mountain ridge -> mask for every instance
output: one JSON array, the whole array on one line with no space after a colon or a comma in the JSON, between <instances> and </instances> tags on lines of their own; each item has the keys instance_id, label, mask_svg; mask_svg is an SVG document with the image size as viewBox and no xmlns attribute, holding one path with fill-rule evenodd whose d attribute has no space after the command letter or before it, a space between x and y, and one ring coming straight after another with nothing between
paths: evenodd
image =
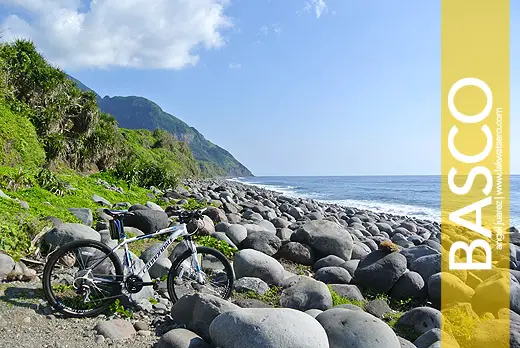
<instances>
[{"instance_id":1,"label":"mountain ridge","mask_svg":"<svg viewBox=\"0 0 520 348\"><path fill-rule=\"evenodd\" d=\"M67 74L68 78L75 83L78 88L94 93L100 110L113 116L121 127L131 129L146 129L153 131L158 128L166 130L179 140L187 142L203 173L208 176L227 177L250 177L254 176L251 171L235 158L230 152L206 139L196 128L190 126L185 122L166 112L156 103L149 99L139 96L107 96L103 97L77 79Z\"/></svg>"}]
</instances>

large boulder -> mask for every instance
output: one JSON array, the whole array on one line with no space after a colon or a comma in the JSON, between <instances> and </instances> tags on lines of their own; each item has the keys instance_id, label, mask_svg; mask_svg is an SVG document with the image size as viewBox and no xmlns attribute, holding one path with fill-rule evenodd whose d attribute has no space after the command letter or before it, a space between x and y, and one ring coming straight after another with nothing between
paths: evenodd
<instances>
[{"instance_id":1,"label":"large boulder","mask_svg":"<svg viewBox=\"0 0 520 348\"><path fill-rule=\"evenodd\" d=\"M329 287L337 294L342 298L346 298L353 301L364 301L364 296L356 285L342 284L330 284Z\"/></svg>"},{"instance_id":2,"label":"large boulder","mask_svg":"<svg viewBox=\"0 0 520 348\"><path fill-rule=\"evenodd\" d=\"M128 215L124 217L124 225L134 227L142 231L143 233L148 234L154 233L169 226L168 215L163 211L154 210L148 208L144 209L139 209L133 210L134 215Z\"/></svg>"},{"instance_id":3,"label":"large boulder","mask_svg":"<svg viewBox=\"0 0 520 348\"><path fill-rule=\"evenodd\" d=\"M299 264L306 265L312 265L315 259L314 254L312 248L306 245L296 242L288 242L280 247L279 252L274 256L277 258L282 258Z\"/></svg>"},{"instance_id":4,"label":"large boulder","mask_svg":"<svg viewBox=\"0 0 520 348\"><path fill-rule=\"evenodd\" d=\"M327 334L329 340L330 348L401 348L400 343L395 333L386 323L370 314L360 311L341 308L332 308L318 315L316 319L324 328Z\"/></svg>"},{"instance_id":5,"label":"large boulder","mask_svg":"<svg viewBox=\"0 0 520 348\"><path fill-rule=\"evenodd\" d=\"M84 224L90 227L92 226L93 222L93 217L92 210L88 208L69 208L68 210L78 219Z\"/></svg>"},{"instance_id":6,"label":"large boulder","mask_svg":"<svg viewBox=\"0 0 520 348\"><path fill-rule=\"evenodd\" d=\"M300 280L283 290L280 299L280 304L282 307L291 308L303 311L314 309L326 310L332 307L332 297L328 288L325 283L308 278L301 278Z\"/></svg>"},{"instance_id":7,"label":"large boulder","mask_svg":"<svg viewBox=\"0 0 520 348\"><path fill-rule=\"evenodd\" d=\"M425 287L425 283L421 275L417 273L412 271L408 271L401 276L392 288L389 293L390 297L397 300L420 299L424 298L426 295Z\"/></svg>"},{"instance_id":8,"label":"large boulder","mask_svg":"<svg viewBox=\"0 0 520 348\"><path fill-rule=\"evenodd\" d=\"M463 303L470 303L475 291L456 276L447 272L441 272L431 276L428 282L428 293L430 301L439 307L441 303L441 283L443 296L444 296L443 305L462 302Z\"/></svg>"},{"instance_id":9,"label":"large boulder","mask_svg":"<svg viewBox=\"0 0 520 348\"><path fill-rule=\"evenodd\" d=\"M0 253L0 280L5 279L7 275L12 272L15 266L15 262L10 256L6 254Z\"/></svg>"},{"instance_id":10,"label":"large boulder","mask_svg":"<svg viewBox=\"0 0 520 348\"><path fill-rule=\"evenodd\" d=\"M509 307L515 313L520 314L520 285L517 279L507 271L502 271L487 279L476 287L472 301L473 308L478 315L487 312L496 313L500 308L505 307L504 299L510 298Z\"/></svg>"},{"instance_id":11,"label":"large boulder","mask_svg":"<svg viewBox=\"0 0 520 348\"><path fill-rule=\"evenodd\" d=\"M281 246L281 241L274 233L260 231L251 233L243 240L242 244L242 248L247 249L253 249L261 252L265 254L270 256L274 255L278 251Z\"/></svg>"},{"instance_id":12,"label":"large boulder","mask_svg":"<svg viewBox=\"0 0 520 348\"><path fill-rule=\"evenodd\" d=\"M212 347L199 336L193 332L182 328L178 328L169 331L161 337L155 348L210 348Z\"/></svg>"},{"instance_id":13,"label":"large boulder","mask_svg":"<svg viewBox=\"0 0 520 348\"><path fill-rule=\"evenodd\" d=\"M258 278L250 277L244 277L237 279L234 283L234 287L235 291L240 292L253 292L262 295L268 291L269 287L267 283L262 280Z\"/></svg>"},{"instance_id":14,"label":"large boulder","mask_svg":"<svg viewBox=\"0 0 520 348\"><path fill-rule=\"evenodd\" d=\"M474 330L470 344L471 348L480 348L503 347L517 348L520 347L520 323L513 321L509 322L508 320L500 319L494 320L486 320L477 324Z\"/></svg>"},{"instance_id":15,"label":"large boulder","mask_svg":"<svg viewBox=\"0 0 520 348\"><path fill-rule=\"evenodd\" d=\"M434 249L427 245L420 245L404 249L399 252L402 254L406 257L408 266L409 268L412 263L412 262L421 257L429 255L433 255L440 254L440 252Z\"/></svg>"},{"instance_id":16,"label":"large boulder","mask_svg":"<svg viewBox=\"0 0 520 348\"><path fill-rule=\"evenodd\" d=\"M380 251L379 250L371 253L361 260L355 272L354 276L356 284L377 293L386 293L393 287L398 280L407 270L406 264L407 266L406 258L401 254L397 252L392 252Z\"/></svg>"},{"instance_id":17,"label":"large boulder","mask_svg":"<svg viewBox=\"0 0 520 348\"><path fill-rule=\"evenodd\" d=\"M252 249L244 249L235 254L234 259L233 266L236 278L238 279L244 277L255 277L261 279L270 285L279 285L283 280L285 276L285 271L282 265L275 259L259 251Z\"/></svg>"},{"instance_id":18,"label":"large boulder","mask_svg":"<svg viewBox=\"0 0 520 348\"><path fill-rule=\"evenodd\" d=\"M225 312L214 319L210 327L210 333L213 344L221 348L305 348L329 348L327 334L321 325L309 315L303 312L287 308L246 308L238 310Z\"/></svg>"},{"instance_id":19,"label":"large boulder","mask_svg":"<svg viewBox=\"0 0 520 348\"><path fill-rule=\"evenodd\" d=\"M204 213L205 215L209 216L214 223L225 222L229 221L228 220L226 216L224 211L218 208L210 206L211 207L207 207L207 209Z\"/></svg>"},{"instance_id":20,"label":"large boulder","mask_svg":"<svg viewBox=\"0 0 520 348\"><path fill-rule=\"evenodd\" d=\"M395 326L396 330L407 332L418 337L423 334L433 329L440 329L443 321L442 315L440 311L430 307L417 307L403 314L398 320Z\"/></svg>"},{"instance_id":21,"label":"large boulder","mask_svg":"<svg viewBox=\"0 0 520 348\"><path fill-rule=\"evenodd\" d=\"M343 259L335 255L329 255L318 260L313 264L312 269L315 272L321 268L326 267L335 266L339 266L345 262Z\"/></svg>"},{"instance_id":22,"label":"large boulder","mask_svg":"<svg viewBox=\"0 0 520 348\"><path fill-rule=\"evenodd\" d=\"M210 341L210 325L217 316L228 311L235 310L241 308L219 297L208 294L199 294L197 293L192 295L186 295L180 298L173 306L171 312L172 321L177 324L185 326L187 329L197 333L205 340Z\"/></svg>"},{"instance_id":23,"label":"large boulder","mask_svg":"<svg viewBox=\"0 0 520 348\"><path fill-rule=\"evenodd\" d=\"M324 267L315 272L315 277L316 279L323 282L327 284L348 284L353 279L349 272L345 269L341 267Z\"/></svg>"},{"instance_id":24,"label":"large boulder","mask_svg":"<svg viewBox=\"0 0 520 348\"><path fill-rule=\"evenodd\" d=\"M48 232L44 236L44 240L46 243L52 249L62 246L70 242L86 239L90 240L101 241L101 237L99 233L90 227L83 224L75 223L62 223Z\"/></svg>"},{"instance_id":25,"label":"large boulder","mask_svg":"<svg viewBox=\"0 0 520 348\"><path fill-rule=\"evenodd\" d=\"M231 240L235 245L239 245L242 241L246 239L247 235L247 230L244 226L237 224L232 224L226 229L226 234Z\"/></svg>"},{"instance_id":26,"label":"large boulder","mask_svg":"<svg viewBox=\"0 0 520 348\"><path fill-rule=\"evenodd\" d=\"M191 233L196 231L200 235L213 235L215 232L215 228L214 223L210 217L204 214L202 220L193 219L187 223L186 227L189 233L190 232Z\"/></svg>"},{"instance_id":27,"label":"large boulder","mask_svg":"<svg viewBox=\"0 0 520 348\"><path fill-rule=\"evenodd\" d=\"M311 246L319 256L335 255L347 261L351 259L353 247L353 240L351 235L342 227L340 225L330 221L324 220L314 220L306 223L297 230L291 237L291 241L299 242Z\"/></svg>"}]
</instances>

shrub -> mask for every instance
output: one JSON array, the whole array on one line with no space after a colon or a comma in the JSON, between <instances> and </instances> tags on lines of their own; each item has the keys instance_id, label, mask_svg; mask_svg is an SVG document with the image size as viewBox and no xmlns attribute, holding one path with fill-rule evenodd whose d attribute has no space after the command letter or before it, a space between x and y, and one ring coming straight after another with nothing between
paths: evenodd
<instances>
[{"instance_id":1,"label":"shrub","mask_svg":"<svg viewBox=\"0 0 520 348\"><path fill-rule=\"evenodd\" d=\"M62 196L70 192L70 185L66 182L58 178L53 172L45 168L40 170L36 176L36 179L40 187L58 196Z\"/></svg>"},{"instance_id":2,"label":"shrub","mask_svg":"<svg viewBox=\"0 0 520 348\"><path fill-rule=\"evenodd\" d=\"M124 158L117 162L114 173L116 177L125 181L129 188L133 185L137 185L146 188L153 186L160 189L165 189L177 186L178 182L177 176L165 166L151 159L143 159L136 156L132 156L128 158Z\"/></svg>"}]
</instances>

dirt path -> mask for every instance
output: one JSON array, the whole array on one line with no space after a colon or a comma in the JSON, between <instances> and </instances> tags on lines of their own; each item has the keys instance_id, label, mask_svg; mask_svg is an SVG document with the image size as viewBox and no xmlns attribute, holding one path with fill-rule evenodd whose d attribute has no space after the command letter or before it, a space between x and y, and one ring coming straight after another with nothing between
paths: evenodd
<instances>
[{"instance_id":1,"label":"dirt path","mask_svg":"<svg viewBox=\"0 0 520 348\"><path fill-rule=\"evenodd\" d=\"M94 328L99 321L108 319L104 317L85 319L64 318L57 314L50 314L52 312L44 300L40 281L0 283L0 348L27 348L54 347L58 348L73 347L95 348L106 347L152 347L160 338L155 334L153 326L144 333L150 336L139 334L130 340L114 342L96 334ZM146 325L150 326L151 318L142 316L139 321Z\"/></svg>"}]
</instances>

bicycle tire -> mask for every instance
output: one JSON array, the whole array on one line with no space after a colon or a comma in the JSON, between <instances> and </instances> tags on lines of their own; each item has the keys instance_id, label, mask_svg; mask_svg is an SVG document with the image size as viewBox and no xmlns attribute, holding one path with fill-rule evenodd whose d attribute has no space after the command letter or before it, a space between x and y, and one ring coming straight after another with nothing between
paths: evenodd
<instances>
[{"instance_id":1,"label":"bicycle tire","mask_svg":"<svg viewBox=\"0 0 520 348\"><path fill-rule=\"evenodd\" d=\"M227 290L224 296L219 296L226 300L230 298L233 289L234 279L234 273L231 265L227 258L223 254L217 250L209 247L197 246L196 250L198 254L207 254L211 255L215 257L224 265L224 269L226 274L229 281ZM167 284L168 294L172 303L178 302L178 297L175 291L174 283L174 279L176 275L176 270L179 265L193 254L190 249L185 252L175 259L169 271L167 280Z\"/></svg>"},{"instance_id":2,"label":"bicycle tire","mask_svg":"<svg viewBox=\"0 0 520 348\"><path fill-rule=\"evenodd\" d=\"M91 310L70 310L57 300L51 285L51 275L55 265L67 252L76 250L82 247L91 247L104 252L113 264L114 266L115 276L123 278L123 269L119 258L106 244L93 240L80 240L72 242L66 244L55 251L46 263L44 267L42 283L45 297L50 305L57 311L69 317L80 318L93 317L99 315L111 305L116 300L115 298L107 299L100 305ZM121 289L119 288L118 292L121 293Z\"/></svg>"}]
</instances>

